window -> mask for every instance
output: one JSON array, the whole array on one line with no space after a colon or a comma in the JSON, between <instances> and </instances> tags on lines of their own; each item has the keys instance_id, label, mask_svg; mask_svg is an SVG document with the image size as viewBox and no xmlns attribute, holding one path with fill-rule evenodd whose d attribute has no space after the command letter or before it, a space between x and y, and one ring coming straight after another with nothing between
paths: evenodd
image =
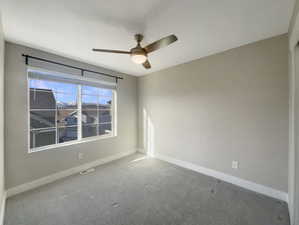
<instances>
[{"instance_id":1,"label":"window","mask_svg":"<svg viewBox=\"0 0 299 225\"><path fill-rule=\"evenodd\" d=\"M112 94L111 90L104 89L100 89L95 87L87 86L82 86L81 94L82 122L82 138L93 136L103 135L110 134L112 129L112 111L111 107L112 103Z\"/></svg>"},{"instance_id":2,"label":"window","mask_svg":"<svg viewBox=\"0 0 299 225\"><path fill-rule=\"evenodd\" d=\"M29 77L29 98L30 104L29 108L30 126L30 152L38 151L67 144L81 142L81 141L105 137L110 137L114 135L114 117L115 91L110 89L106 89L88 85L47 80L33 78Z\"/></svg>"}]
</instances>

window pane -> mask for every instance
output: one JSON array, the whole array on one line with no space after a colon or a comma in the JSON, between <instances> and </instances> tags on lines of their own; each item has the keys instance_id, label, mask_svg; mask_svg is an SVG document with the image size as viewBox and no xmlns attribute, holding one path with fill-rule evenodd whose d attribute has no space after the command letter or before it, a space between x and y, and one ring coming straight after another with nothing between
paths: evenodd
<instances>
[{"instance_id":1,"label":"window pane","mask_svg":"<svg viewBox=\"0 0 299 225\"><path fill-rule=\"evenodd\" d=\"M111 114L111 110L107 110L103 111L105 110L100 110L99 113L99 123L104 123L111 122L112 118Z\"/></svg>"},{"instance_id":2,"label":"window pane","mask_svg":"<svg viewBox=\"0 0 299 225\"><path fill-rule=\"evenodd\" d=\"M112 97L113 93L113 91L109 89L105 89L91 86L82 86L82 94L91 95L99 95L103 96Z\"/></svg>"},{"instance_id":3,"label":"window pane","mask_svg":"<svg viewBox=\"0 0 299 225\"><path fill-rule=\"evenodd\" d=\"M72 127L60 128L58 130L58 139L59 137L58 143L61 143L73 140L76 140L77 138L77 125L76 127Z\"/></svg>"},{"instance_id":4,"label":"window pane","mask_svg":"<svg viewBox=\"0 0 299 225\"><path fill-rule=\"evenodd\" d=\"M32 79L30 79L30 88L43 89L52 90L50 91L55 91L55 84L56 82L44 80Z\"/></svg>"},{"instance_id":5,"label":"window pane","mask_svg":"<svg viewBox=\"0 0 299 225\"><path fill-rule=\"evenodd\" d=\"M30 89L30 108L33 109L55 109L56 105L54 94L51 90L47 89Z\"/></svg>"},{"instance_id":6,"label":"window pane","mask_svg":"<svg viewBox=\"0 0 299 225\"><path fill-rule=\"evenodd\" d=\"M97 108L98 96L84 95L82 95L82 109L95 109Z\"/></svg>"},{"instance_id":7,"label":"window pane","mask_svg":"<svg viewBox=\"0 0 299 225\"><path fill-rule=\"evenodd\" d=\"M73 109L77 108L77 94L72 94L74 95L67 94L55 93L55 97L57 106L57 108L64 109Z\"/></svg>"},{"instance_id":8,"label":"window pane","mask_svg":"<svg viewBox=\"0 0 299 225\"><path fill-rule=\"evenodd\" d=\"M107 124L100 124L98 127L99 135L110 134L112 130L111 128L111 126L112 128L111 123Z\"/></svg>"},{"instance_id":9,"label":"window pane","mask_svg":"<svg viewBox=\"0 0 299 225\"><path fill-rule=\"evenodd\" d=\"M112 97L102 97L102 95L99 99L99 105L111 105L112 103Z\"/></svg>"},{"instance_id":10,"label":"window pane","mask_svg":"<svg viewBox=\"0 0 299 225\"><path fill-rule=\"evenodd\" d=\"M30 112L30 127L31 129L36 128L40 128L55 127L55 110L45 110L41 111L39 110L35 110Z\"/></svg>"},{"instance_id":11,"label":"window pane","mask_svg":"<svg viewBox=\"0 0 299 225\"><path fill-rule=\"evenodd\" d=\"M97 124L99 123L98 118L98 111L96 110L84 110L83 108L82 113L82 124Z\"/></svg>"},{"instance_id":12,"label":"window pane","mask_svg":"<svg viewBox=\"0 0 299 225\"><path fill-rule=\"evenodd\" d=\"M45 80L30 79L30 85L29 83L30 88L46 89L55 92L59 92L68 93L72 95L76 95L77 93L77 85L68 83L51 81ZM36 73L44 73L42 72L33 72Z\"/></svg>"},{"instance_id":13,"label":"window pane","mask_svg":"<svg viewBox=\"0 0 299 225\"><path fill-rule=\"evenodd\" d=\"M90 86L82 86L82 94L91 95L99 95L99 88Z\"/></svg>"},{"instance_id":14,"label":"window pane","mask_svg":"<svg viewBox=\"0 0 299 225\"><path fill-rule=\"evenodd\" d=\"M77 125L77 110L57 110L57 125L58 127L65 126L70 126Z\"/></svg>"},{"instance_id":15,"label":"window pane","mask_svg":"<svg viewBox=\"0 0 299 225\"><path fill-rule=\"evenodd\" d=\"M82 128L82 136L83 138L88 137L97 136L97 125L83 125Z\"/></svg>"},{"instance_id":16,"label":"window pane","mask_svg":"<svg viewBox=\"0 0 299 225\"><path fill-rule=\"evenodd\" d=\"M54 129L42 129L44 130L39 130L31 131L30 134L30 148L32 148L44 146L51 145L57 143L55 142L56 136L56 130Z\"/></svg>"},{"instance_id":17,"label":"window pane","mask_svg":"<svg viewBox=\"0 0 299 225\"><path fill-rule=\"evenodd\" d=\"M99 94L102 96L112 97L113 93L113 91L108 89L99 89Z\"/></svg>"},{"instance_id":18,"label":"window pane","mask_svg":"<svg viewBox=\"0 0 299 225\"><path fill-rule=\"evenodd\" d=\"M78 140L78 85L61 82L57 82L44 80L29 79L30 95L30 125L31 129L30 134L30 147L32 148L61 143L73 140ZM82 123L80 124L82 127L82 137L89 137L111 133L112 123L112 110L113 90L105 89L89 86L82 86L81 104L81 114ZM45 73L41 72L35 71L32 73Z\"/></svg>"}]
</instances>

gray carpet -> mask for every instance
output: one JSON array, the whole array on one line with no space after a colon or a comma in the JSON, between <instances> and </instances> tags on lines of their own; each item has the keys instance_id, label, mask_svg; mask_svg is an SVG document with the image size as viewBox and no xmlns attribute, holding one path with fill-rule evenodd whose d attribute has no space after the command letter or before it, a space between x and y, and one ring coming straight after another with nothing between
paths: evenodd
<instances>
[{"instance_id":1,"label":"gray carpet","mask_svg":"<svg viewBox=\"0 0 299 225\"><path fill-rule=\"evenodd\" d=\"M279 225L289 225L288 211L286 203L258 194L195 172L183 169L159 160L150 158L142 159L143 155L136 154L125 158L96 168L95 172L85 175L75 175L25 193L20 194L8 199L5 218L5 225Z\"/></svg>"}]
</instances>

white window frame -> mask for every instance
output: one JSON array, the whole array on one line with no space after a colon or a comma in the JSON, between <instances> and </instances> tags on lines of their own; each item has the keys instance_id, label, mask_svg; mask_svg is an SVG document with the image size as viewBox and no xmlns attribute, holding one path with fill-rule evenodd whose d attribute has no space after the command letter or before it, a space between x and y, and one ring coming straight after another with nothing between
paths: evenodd
<instances>
[{"instance_id":1,"label":"white window frame","mask_svg":"<svg viewBox=\"0 0 299 225\"><path fill-rule=\"evenodd\" d=\"M117 136L117 91L112 88L112 95L111 114L112 118L111 119L111 134L100 135L89 137L82 138L82 108L82 104L81 99L82 101L81 89L82 85L78 85L77 97L78 111L78 139L76 140L60 143L38 147L30 148L30 130L31 132L30 123L30 87L29 83L31 78L29 78L29 69L33 69L37 71L53 73L57 74L61 74L63 73L58 73L54 71L45 70L40 68L28 67L27 70L27 110L28 132L28 153L32 153L51 149L55 149L66 146L94 141L102 140L103 139L112 138ZM56 81L63 83L69 83L62 81ZM56 137L57 135L57 125L56 128Z\"/></svg>"}]
</instances>

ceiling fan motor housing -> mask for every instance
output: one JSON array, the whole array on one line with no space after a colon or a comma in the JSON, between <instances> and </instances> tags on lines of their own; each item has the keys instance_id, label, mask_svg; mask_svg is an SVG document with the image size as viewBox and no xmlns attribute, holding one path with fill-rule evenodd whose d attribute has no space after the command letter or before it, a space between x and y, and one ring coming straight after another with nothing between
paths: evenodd
<instances>
[{"instance_id":1,"label":"ceiling fan motor housing","mask_svg":"<svg viewBox=\"0 0 299 225\"><path fill-rule=\"evenodd\" d=\"M147 54L144 49L139 46L136 47L131 49L131 58L135 63L140 64L144 63L147 59Z\"/></svg>"}]
</instances>

